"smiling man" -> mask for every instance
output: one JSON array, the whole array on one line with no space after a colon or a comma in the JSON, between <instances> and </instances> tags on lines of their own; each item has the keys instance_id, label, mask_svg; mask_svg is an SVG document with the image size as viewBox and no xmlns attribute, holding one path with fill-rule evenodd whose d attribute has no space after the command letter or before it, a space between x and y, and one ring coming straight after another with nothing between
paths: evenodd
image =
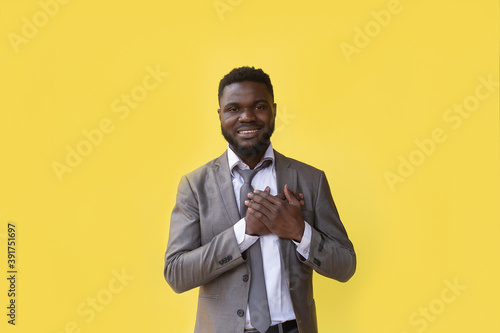
<instances>
[{"instance_id":1,"label":"smiling man","mask_svg":"<svg viewBox=\"0 0 500 333\"><path fill-rule=\"evenodd\" d=\"M308 165L284 156L273 149L270 139L274 130L277 109L270 77L260 69L242 67L234 69L221 80L219 86L219 117L223 136L228 142L228 149L219 157L183 177L179 185L176 203L170 220L170 232L165 259L164 277L175 292L181 292L200 287L195 332L244 332L309 333L318 332L312 282L312 271L344 283L354 274L356 266L355 252L338 214L324 173Z\"/></svg>"}]
</instances>

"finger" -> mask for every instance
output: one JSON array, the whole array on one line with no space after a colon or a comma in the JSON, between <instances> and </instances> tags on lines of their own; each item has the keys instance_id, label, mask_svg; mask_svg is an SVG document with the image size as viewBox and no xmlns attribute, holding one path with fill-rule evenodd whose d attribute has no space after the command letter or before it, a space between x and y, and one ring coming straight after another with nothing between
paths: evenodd
<instances>
[{"instance_id":1,"label":"finger","mask_svg":"<svg viewBox=\"0 0 500 333\"><path fill-rule=\"evenodd\" d=\"M266 205L270 210L274 204L274 206L281 204L283 200L281 200L278 198L265 191L255 190L253 193L249 194L249 198L260 203L265 204L265 200L266 201L272 205L270 206L271 205Z\"/></svg>"},{"instance_id":2,"label":"finger","mask_svg":"<svg viewBox=\"0 0 500 333\"><path fill-rule=\"evenodd\" d=\"M286 197L284 193L283 192L278 194L275 196L275 197L281 200L286 200Z\"/></svg>"},{"instance_id":3,"label":"finger","mask_svg":"<svg viewBox=\"0 0 500 333\"><path fill-rule=\"evenodd\" d=\"M303 193L299 193L299 196L300 200L299 200L301 205L304 206L305 204L304 197Z\"/></svg>"},{"instance_id":4,"label":"finger","mask_svg":"<svg viewBox=\"0 0 500 333\"><path fill-rule=\"evenodd\" d=\"M257 210L263 210L265 207L266 211L262 211L270 218L271 218L271 214L276 211L277 205L284 202L284 200L281 200L271 195L266 192L259 191L259 193L251 193L250 192L249 197L254 203L264 207Z\"/></svg>"},{"instance_id":5,"label":"finger","mask_svg":"<svg viewBox=\"0 0 500 333\"><path fill-rule=\"evenodd\" d=\"M270 221L264 214L249 207L247 211L247 213L253 215L255 219L256 219L261 223L268 229L272 224Z\"/></svg>"},{"instance_id":6,"label":"finger","mask_svg":"<svg viewBox=\"0 0 500 333\"><path fill-rule=\"evenodd\" d=\"M246 206L254 212L256 212L262 214L266 217L270 217L271 215L271 213L269 209L264 205L255 201L251 200L246 200L245 203Z\"/></svg>"},{"instance_id":7,"label":"finger","mask_svg":"<svg viewBox=\"0 0 500 333\"><path fill-rule=\"evenodd\" d=\"M293 194L296 199L300 202L301 202L302 205L304 205L303 201L304 195L302 193L298 193L294 190L290 190Z\"/></svg>"},{"instance_id":8,"label":"finger","mask_svg":"<svg viewBox=\"0 0 500 333\"><path fill-rule=\"evenodd\" d=\"M269 186L268 185L265 189L266 192L269 193L270 193L271 190Z\"/></svg>"},{"instance_id":9,"label":"finger","mask_svg":"<svg viewBox=\"0 0 500 333\"><path fill-rule=\"evenodd\" d=\"M287 183L284 188L285 194L286 197L289 203L296 206L300 206L300 202L296 199L292 192L292 190L291 192Z\"/></svg>"}]
</instances>

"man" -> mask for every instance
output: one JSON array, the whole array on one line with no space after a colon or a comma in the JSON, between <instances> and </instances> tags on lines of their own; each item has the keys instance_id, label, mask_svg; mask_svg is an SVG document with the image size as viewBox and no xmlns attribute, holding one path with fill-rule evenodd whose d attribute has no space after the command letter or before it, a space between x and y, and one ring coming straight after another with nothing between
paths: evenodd
<instances>
[{"instance_id":1,"label":"man","mask_svg":"<svg viewBox=\"0 0 500 333\"><path fill-rule=\"evenodd\" d=\"M340 220L324 172L282 155L273 149L270 139L274 129L276 114L273 90L269 76L260 69L242 67L234 69L221 80L219 86L219 116L222 133L228 143L228 149L219 157L183 177L179 185L176 203L171 217L169 238L165 259L164 277L175 292L183 292L200 286L195 332L239 333L248 332L289 332L311 333L318 332L312 282L312 271L342 282L348 281L355 271L356 259L353 247Z\"/></svg>"}]
</instances>

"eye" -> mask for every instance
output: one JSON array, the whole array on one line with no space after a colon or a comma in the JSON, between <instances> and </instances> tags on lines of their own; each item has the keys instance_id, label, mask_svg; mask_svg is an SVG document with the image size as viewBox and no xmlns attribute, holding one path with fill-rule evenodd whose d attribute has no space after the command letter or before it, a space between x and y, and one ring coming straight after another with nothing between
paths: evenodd
<instances>
[{"instance_id":1,"label":"eye","mask_svg":"<svg viewBox=\"0 0 500 333\"><path fill-rule=\"evenodd\" d=\"M236 112L239 110L235 107L232 107L227 110L229 112Z\"/></svg>"},{"instance_id":2,"label":"eye","mask_svg":"<svg viewBox=\"0 0 500 333\"><path fill-rule=\"evenodd\" d=\"M258 105L254 108L257 110L264 110L265 109L265 105L261 104Z\"/></svg>"}]
</instances>

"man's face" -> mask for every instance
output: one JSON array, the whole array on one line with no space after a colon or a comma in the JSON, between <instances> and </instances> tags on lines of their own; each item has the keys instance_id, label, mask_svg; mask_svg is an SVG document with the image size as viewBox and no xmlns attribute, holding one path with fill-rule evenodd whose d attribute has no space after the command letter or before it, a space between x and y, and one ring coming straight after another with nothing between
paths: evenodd
<instances>
[{"instance_id":1,"label":"man's face","mask_svg":"<svg viewBox=\"0 0 500 333\"><path fill-rule=\"evenodd\" d=\"M219 102L221 108L218 110L222 133L232 149L240 156L248 156L257 155L266 150L270 142L270 138L274 130L276 111L276 106L270 93L264 83L247 81L235 83L226 86Z\"/></svg>"}]
</instances>

